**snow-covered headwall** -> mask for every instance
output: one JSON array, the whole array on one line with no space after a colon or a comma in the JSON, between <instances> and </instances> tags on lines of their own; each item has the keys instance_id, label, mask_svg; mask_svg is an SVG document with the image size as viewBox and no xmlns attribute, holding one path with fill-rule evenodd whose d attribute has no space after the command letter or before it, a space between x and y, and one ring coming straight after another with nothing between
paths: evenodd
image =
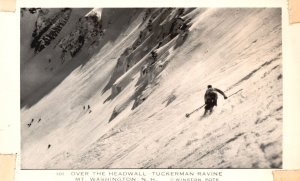
<instances>
[{"instance_id":1,"label":"snow-covered headwall","mask_svg":"<svg viewBox=\"0 0 300 181\"><path fill-rule=\"evenodd\" d=\"M31 8L22 10L21 19L21 101L22 157L21 164L23 169L128 168L282 168L282 73L281 10L277 8L172 8L89 8L83 9L69 8L57 9ZM208 85L224 90L229 99L225 99L220 95L213 113L204 117L202 109L192 112L204 104L204 94Z\"/></svg>"}]
</instances>

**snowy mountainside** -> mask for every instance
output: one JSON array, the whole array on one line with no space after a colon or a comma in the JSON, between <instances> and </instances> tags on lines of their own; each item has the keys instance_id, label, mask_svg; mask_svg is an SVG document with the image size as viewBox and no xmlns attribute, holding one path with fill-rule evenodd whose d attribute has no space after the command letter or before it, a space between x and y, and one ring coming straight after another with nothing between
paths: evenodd
<instances>
[{"instance_id":1,"label":"snowy mountainside","mask_svg":"<svg viewBox=\"0 0 300 181\"><path fill-rule=\"evenodd\" d=\"M282 108L281 39L281 10L277 8L238 9L234 8L154 8L148 9L114 8L76 9L66 8L62 9L37 9L33 13L25 8L21 18L21 93L22 169L116 168L282 168ZM241 91L225 100L219 95L218 105L212 114L202 118L203 108L186 119L185 115L204 104L203 96L208 84L224 90L226 95L230 95L241 89Z\"/></svg>"}]
</instances>

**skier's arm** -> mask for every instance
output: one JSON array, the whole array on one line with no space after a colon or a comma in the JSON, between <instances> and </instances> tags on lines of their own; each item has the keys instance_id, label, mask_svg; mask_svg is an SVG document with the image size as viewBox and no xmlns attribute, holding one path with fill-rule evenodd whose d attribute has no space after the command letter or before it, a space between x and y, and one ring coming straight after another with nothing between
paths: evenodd
<instances>
[{"instance_id":1,"label":"skier's arm","mask_svg":"<svg viewBox=\"0 0 300 181\"><path fill-rule=\"evenodd\" d=\"M222 95L223 95L224 99L227 99L227 97L224 92L219 89L215 88L214 87L215 91L216 91Z\"/></svg>"}]
</instances>

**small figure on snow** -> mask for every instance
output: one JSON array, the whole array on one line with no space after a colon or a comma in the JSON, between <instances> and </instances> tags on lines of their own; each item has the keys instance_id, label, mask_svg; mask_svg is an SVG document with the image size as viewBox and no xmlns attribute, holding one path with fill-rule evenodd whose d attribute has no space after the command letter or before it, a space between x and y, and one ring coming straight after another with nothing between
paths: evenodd
<instances>
[{"instance_id":1,"label":"small figure on snow","mask_svg":"<svg viewBox=\"0 0 300 181\"><path fill-rule=\"evenodd\" d=\"M34 121L34 119L32 119L30 123L27 124L28 127L30 127Z\"/></svg>"},{"instance_id":2,"label":"small figure on snow","mask_svg":"<svg viewBox=\"0 0 300 181\"><path fill-rule=\"evenodd\" d=\"M219 89L215 88L212 87L212 85L208 85L206 92L204 96L205 104L205 110L204 115L206 115L206 114L209 110L211 114L213 110L214 105L215 106L217 106L217 101L218 97L217 92L221 94L222 96L223 94L224 99L227 99L227 97L224 92Z\"/></svg>"}]
</instances>

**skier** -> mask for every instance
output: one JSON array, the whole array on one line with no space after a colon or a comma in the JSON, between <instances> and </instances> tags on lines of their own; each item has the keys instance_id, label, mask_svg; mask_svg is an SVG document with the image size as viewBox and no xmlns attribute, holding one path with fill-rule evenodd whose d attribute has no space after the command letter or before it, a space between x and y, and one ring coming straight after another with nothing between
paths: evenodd
<instances>
[{"instance_id":1,"label":"skier","mask_svg":"<svg viewBox=\"0 0 300 181\"><path fill-rule=\"evenodd\" d=\"M221 94L222 96L223 94L224 99L227 99L227 97L224 92L219 89L215 88L212 87L212 85L208 85L207 88L206 92L204 96L205 106L205 110L204 115L206 115L206 114L209 110L211 114L212 113L213 107L216 106L217 106L217 101L218 97L217 92Z\"/></svg>"}]
</instances>

